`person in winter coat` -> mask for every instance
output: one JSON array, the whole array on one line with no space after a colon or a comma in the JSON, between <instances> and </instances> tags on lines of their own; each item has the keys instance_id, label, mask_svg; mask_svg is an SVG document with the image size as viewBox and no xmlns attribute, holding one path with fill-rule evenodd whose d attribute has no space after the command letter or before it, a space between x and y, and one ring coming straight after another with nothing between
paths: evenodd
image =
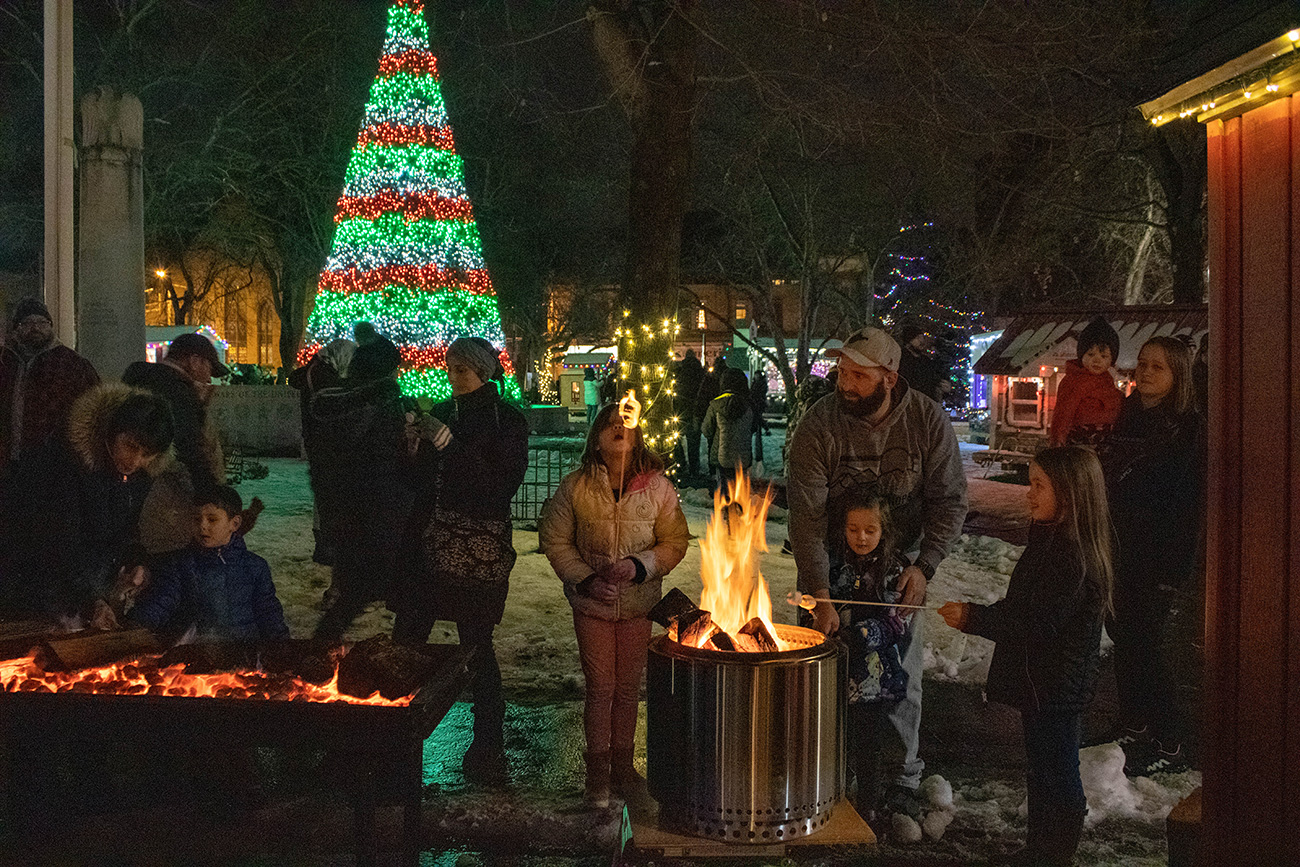
<instances>
[{"instance_id":1,"label":"person in winter coat","mask_svg":"<svg viewBox=\"0 0 1300 867\"><path fill-rule=\"evenodd\" d=\"M589 367L584 370L583 392L584 404L586 409L589 428L600 406L600 384L593 369Z\"/></svg>"},{"instance_id":2,"label":"person in winter coat","mask_svg":"<svg viewBox=\"0 0 1300 867\"><path fill-rule=\"evenodd\" d=\"M310 465L314 461L319 435L319 425L311 411L311 399L323 389L340 387L345 380L352 357L358 346L354 341L342 337L325 345L304 365L296 369L289 377L288 384L300 392L300 416L304 451ZM333 566L333 544L321 531L319 509L313 500L313 534L315 543L312 558L314 562L329 566Z\"/></svg>"},{"instance_id":3,"label":"person in winter coat","mask_svg":"<svg viewBox=\"0 0 1300 867\"><path fill-rule=\"evenodd\" d=\"M403 591L395 602L389 601L395 613L393 640L408 644L425 644L435 619L455 621L461 646L472 647L473 741L461 763L467 779L494 786L508 780L504 743L505 702L492 633L502 617L516 554L513 548L510 504L528 469L528 424L522 413L501 399L503 372L498 350L482 337L458 338L449 345L445 359L453 398L438 404L419 423L420 437L417 456L419 495L409 529L418 555L404 565Z\"/></svg>"},{"instance_id":4,"label":"person in winter coat","mask_svg":"<svg viewBox=\"0 0 1300 867\"><path fill-rule=\"evenodd\" d=\"M632 799L643 796L644 781L632 765L640 686L646 663L651 624L646 615L662 596L662 580L685 556L689 532L675 489L664 474L661 459L647 449L639 427L627 428L613 404L602 409L589 433L579 469L567 475L547 507L539 530L542 546L571 604L586 688L584 727L586 739L586 800L594 807L607 806L611 790Z\"/></svg>"},{"instance_id":5,"label":"person in winter coat","mask_svg":"<svg viewBox=\"0 0 1300 867\"><path fill-rule=\"evenodd\" d=\"M177 639L193 629L199 641L260 641L288 639L289 633L266 560L248 551L240 531L243 508L241 496L230 486L220 486L197 496L199 520L192 546L183 553L155 567L152 579L128 614L129 621Z\"/></svg>"},{"instance_id":6,"label":"person in winter coat","mask_svg":"<svg viewBox=\"0 0 1300 867\"><path fill-rule=\"evenodd\" d=\"M213 487L223 481L222 462L219 457L220 448L207 424L207 405L211 397L211 378L227 376L230 371L219 359L214 345L200 333L187 333L178 336L170 344L165 358L158 363L136 362L128 366L122 377L123 384L152 391L165 399L171 408L176 427L175 451L177 460L188 469L192 491L198 491Z\"/></svg>"},{"instance_id":7,"label":"person in winter coat","mask_svg":"<svg viewBox=\"0 0 1300 867\"><path fill-rule=\"evenodd\" d=\"M750 400L748 380L744 372L738 369L724 368L722 378L721 393L710 402L702 423L702 430L709 443L709 462L717 486L723 490L735 480L738 466L747 470L753 464L752 442L754 411Z\"/></svg>"},{"instance_id":8,"label":"person in winter coat","mask_svg":"<svg viewBox=\"0 0 1300 867\"><path fill-rule=\"evenodd\" d=\"M695 478L701 476L700 457L702 412L696 399L706 374L693 349L687 349L676 370L675 393L681 397L674 406L679 406L682 432L678 447L684 454L683 470L688 476Z\"/></svg>"},{"instance_id":9,"label":"person in winter coat","mask_svg":"<svg viewBox=\"0 0 1300 867\"><path fill-rule=\"evenodd\" d=\"M754 414L753 426L754 434L754 445L753 450L755 463L760 463L764 460L763 447L763 438L768 429L764 416L767 408L769 387L766 372L761 366L760 369L751 373L750 398Z\"/></svg>"},{"instance_id":10,"label":"person in winter coat","mask_svg":"<svg viewBox=\"0 0 1300 867\"><path fill-rule=\"evenodd\" d=\"M906 747L887 720L893 705L907 697L908 673L902 665L898 644L906 634L912 614L885 606L901 600L896 583L907 563L897 555L885 501L876 494L861 492L848 499L839 522L841 533L834 546L839 565L832 568L829 584L832 597L884 604L869 606L842 606L839 636L849 650L848 697L850 766L857 778L855 806L864 817L873 822L883 796L881 753L890 752L891 764L901 762Z\"/></svg>"},{"instance_id":11,"label":"person in winter coat","mask_svg":"<svg viewBox=\"0 0 1300 867\"><path fill-rule=\"evenodd\" d=\"M90 362L56 340L51 317L45 304L33 296L19 302L14 312L12 339L0 347L0 478L4 477L7 465L40 446L60 430L72 405L78 397L99 382L98 374Z\"/></svg>"},{"instance_id":12,"label":"person in winter coat","mask_svg":"<svg viewBox=\"0 0 1300 867\"><path fill-rule=\"evenodd\" d=\"M100 599L120 604L144 582L141 568L145 558L138 545L138 525L153 471L157 470L173 440L173 422L166 402L152 394L117 384L103 384L84 393L72 407L64 430L21 462L0 506L0 572L5 608L10 615L78 616L90 614Z\"/></svg>"},{"instance_id":13,"label":"person in winter coat","mask_svg":"<svg viewBox=\"0 0 1300 867\"><path fill-rule=\"evenodd\" d=\"M319 390L312 400L311 409L319 434L315 459L308 468L325 536L334 542L333 584L337 594L315 628L315 637L338 641L370 602L388 597L398 566L398 540L411 511L413 490L407 479L410 465L406 433L406 419L396 376L400 363L400 354L393 342L381 337L355 350L343 387Z\"/></svg>"},{"instance_id":14,"label":"person in winter coat","mask_svg":"<svg viewBox=\"0 0 1300 867\"><path fill-rule=\"evenodd\" d=\"M1077 359L1067 362L1066 372L1057 390L1049 435L1051 446L1070 444L1097 445L1109 432L1118 417L1123 396L1109 372L1118 356L1119 337L1113 328L1100 316L1090 322L1079 335L1077 342Z\"/></svg>"},{"instance_id":15,"label":"person in winter coat","mask_svg":"<svg viewBox=\"0 0 1300 867\"><path fill-rule=\"evenodd\" d=\"M1012 574L1005 598L989 606L950 601L938 610L949 626L996 642L986 685L988 698L1021 711L1027 757L1028 823L1026 846L1010 863L1022 865L1072 865L1088 807L1078 768L1082 713L1093 695L1098 665L1102 620L1111 603L1113 542L1101 467L1090 448L1071 446L1043 450L1031 464L1027 498L1032 521L1029 541Z\"/></svg>"},{"instance_id":16,"label":"person in winter coat","mask_svg":"<svg viewBox=\"0 0 1300 867\"><path fill-rule=\"evenodd\" d=\"M1184 767L1180 728L1168 669L1163 654L1161 637L1176 592L1186 585L1197 569L1198 538L1204 499L1204 428L1194 406L1190 348L1175 337L1156 337L1147 341L1139 352L1134 391L1124 401L1114 429L1098 449L1107 482L1112 516L1118 540L1114 613L1106 628L1115 645L1114 658L1120 710L1120 726L1114 734L1127 753L1126 771L1141 775Z\"/></svg>"},{"instance_id":17,"label":"person in winter coat","mask_svg":"<svg viewBox=\"0 0 1300 867\"><path fill-rule=\"evenodd\" d=\"M935 343L934 338L915 325L908 325L902 329L898 342L901 347L901 351L898 373L913 390L936 401L941 401L946 390L944 386L946 377L943 365L933 353Z\"/></svg>"},{"instance_id":18,"label":"person in winter coat","mask_svg":"<svg viewBox=\"0 0 1300 867\"><path fill-rule=\"evenodd\" d=\"M936 402L914 392L897 373L901 350L893 338L879 328L867 327L850 336L841 347L827 354L838 359L835 393L817 401L801 417L788 450L789 539L797 567L799 591L827 599L833 520L845 498L863 490L881 494L889 506L898 541L897 551L910 562L897 581L903 604L922 604L927 583L960 535L967 508L966 483L957 442L950 420ZM925 765L919 755L924 635L924 618L913 618L898 647L908 678L908 696L893 707L889 720L906 745L906 756L886 797L886 808L918 818L922 809L917 793ZM811 611L814 626L828 636L840 629L839 615L829 602L819 604Z\"/></svg>"}]
</instances>

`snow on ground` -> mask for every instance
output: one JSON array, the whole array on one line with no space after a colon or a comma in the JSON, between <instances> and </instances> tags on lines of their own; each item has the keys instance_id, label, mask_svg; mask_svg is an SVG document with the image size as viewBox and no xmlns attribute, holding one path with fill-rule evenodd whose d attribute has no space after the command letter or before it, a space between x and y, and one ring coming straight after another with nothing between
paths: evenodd
<instances>
[{"instance_id":1,"label":"snow on ground","mask_svg":"<svg viewBox=\"0 0 1300 867\"><path fill-rule=\"evenodd\" d=\"M513 534L518 557L504 619L497 632L498 655L513 713L530 713L525 706L578 702L582 695L582 681L569 606L545 557L539 551L536 531L519 529ZM1131 780L1123 775L1123 754L1114 744L1081 750L1081 769L1090 805L1089 830L1081 854L1084 864L1161 864L1164 856L1162 822L1169 809L1201 782L1197 772ZM267 507L248 539L250 549L268 558L293 636L307 637L316 622L320 596L329 583L329 570L312 562L311 498L304 461L268 458L269 477L244 482L238 487L246 501L260 495ZM920 842L923 851L950 857L987 857L991 848L1005 847L1023 834L1025 783L1014 771L1009 779L963 779L957 775L930 785L951 784L952 798L951 819L941 842ZM1022 548L994 536L963 535L930 584L929 605L957 599L986 605L1002 597ZM986 680L993 643L952 630L932 611L925 613L925 668L927 678L980 687ZM785 512L773 508L767 528L768 551L760 556L760 568L769 584L776 622L795 623L795 609L783 601L796 584L794 558L779 552L786 537ZM1026 521L1023 486L982 479L965 449L972 509L1003 524ZM665 590L676 586L693 599L700 599L699 542L693 538L683 561L665 581ZM713 500L705 489L683 489L681 497L692 535L703 536ZM391 615L377 603L355 624L348 637L359 639L391 628ZM455 642L454 625L438 622L430 640ZM767 449L778 457L766 465L779 473L779 431ZM579 767L576 755L565 773L575 777Z\"/></svg>"}]
</instances>

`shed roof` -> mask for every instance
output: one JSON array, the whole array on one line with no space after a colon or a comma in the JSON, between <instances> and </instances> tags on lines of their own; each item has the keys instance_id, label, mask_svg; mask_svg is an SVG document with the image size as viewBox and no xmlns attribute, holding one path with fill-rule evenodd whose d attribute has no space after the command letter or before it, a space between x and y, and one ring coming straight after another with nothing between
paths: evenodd
<instances>
[{"instance_id":1,"label":"shed roof","mask_svg":"<svg viewBox=\"0 0 1300 867\"><path fill-rule=\"evenodd\" d=\"M1205 305L1153 305L1107 308L1042 310L1017 314L1001 335L974 364L974 373L981 375L1020 375L1023 368L1069 340L1072 344L1081 330L1096 316L1103 316L1120 335L1120 352L1114 366L1120 371L1130 371L1135 367L1138 350L1145 341L1158 334L1185 337L1195 346L1208 329L1208 311Z\"/></svg>"}]
</instances>

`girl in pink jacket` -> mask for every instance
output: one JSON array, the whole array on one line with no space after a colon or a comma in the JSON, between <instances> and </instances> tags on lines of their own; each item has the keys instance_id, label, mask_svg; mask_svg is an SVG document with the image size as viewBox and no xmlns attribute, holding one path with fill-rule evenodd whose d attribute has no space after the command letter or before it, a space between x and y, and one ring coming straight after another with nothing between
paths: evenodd
<instances>
[{"instance_id":1,"label":"girl in pink jacket","mask_svg":"<svg viewBox=\"0 0 1300 867\"><path fill-rule=\"evenodd\" d=\"M540 542L571 603L586 688L584 723L586 739L586 800L592 807L607 807L611 791L626 798L644 796L644 780L632 765L641 680L646 664L651 625L646 615L662 596L662 578L684 558L689 532L674 486L664 475L662 460L646 448L640 428L625 428L614 403L599 411L590 429L580 467L565 478L547 507L540 526Z\"/></svg>"}]
</instances>

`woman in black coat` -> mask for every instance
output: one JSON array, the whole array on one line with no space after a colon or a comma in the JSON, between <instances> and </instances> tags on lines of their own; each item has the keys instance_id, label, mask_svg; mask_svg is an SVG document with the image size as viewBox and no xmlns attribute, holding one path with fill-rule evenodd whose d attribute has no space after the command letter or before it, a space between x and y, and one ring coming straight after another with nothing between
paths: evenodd
<instances>
[{"instance_id":1,"label":"woman in black coat","mask_svg":"<svg viewBox=\"0 0 1300 867\"><path fill-rule=\"evenodd\" d=\"M98 603L145 561L138 539L141 510L153 480L149 471L172 443L174 429L171 411L165 400L148 392L113 383L98 386L84 393L71 408L65 429L19 464L16 475L6 484L0 508L0 599L6 615L74 616L91 614ZM120 585L115 614L121 614L122 592L137 590L140 584ZM114 626L111 618L98 625Z\"/></svg>"},{"instance_id":2,"label":"woman in black coat","mask_svg":"<svg viewBox=\"0 0 1300 867\"><path fill-rule=\"evenodd\" d=\"M396 346L383 337L355 350L343 387L322 389L310 401L316 426L315 445L309 469L323 534L334 546L333 583L338 595L324 613L315 630L316 638L339 639L370 602L388 597L398 567L398 540L409 516L415 492L408 481L410 465L401 392L395 378L401 360Z\"/></svg>"},{"instance_id":3,"label":"woman in black coat","mask_svg":"<svg viewBox=\"0 0 1300 867\"><path fill-rule=\"evenodd\" d=\"M448 346L446 362L453 398L434 406L430 415L420 420L421 440L417 457L420 497L409 529L404 590L392 605L396 615L393 634L395 642L424 644L436 619L456 622L460 644L473 647L474 739L462 762L466 777L485 783L503 783L507 773L504 752L504 703L500 671L493 644L493 632L504 611L509 575L517 557L512 544L510 502L524 479L528 462L528 424L520 411L502 401L497 384L503 375L496 348L482 338L459 338Z\"/></svg>"},{"instance_id":4,"label":"woman in black coat","mask_svg":"<svg viewBox=\"0 0 1300 867\"><path fill-rule=\"evenodd\" d=\"M1162 653L1161 636L1176 589L1186 586L1197 568L1197 545L1203 497L1203 423L1195 410L1190 348L1175 338L1155 337L1145 343L1139 353L1135 391L1125 399L1115 427L1099 450L1107 482L1111 514L1118 541L1113 619L1107 621L1107 630L1115 644L1115 663L1122 729L1117 735L1128 756L1126 770L1138 774L1177 769L1184 764L1170 675Z\"/></svg>"}]
</instances>

